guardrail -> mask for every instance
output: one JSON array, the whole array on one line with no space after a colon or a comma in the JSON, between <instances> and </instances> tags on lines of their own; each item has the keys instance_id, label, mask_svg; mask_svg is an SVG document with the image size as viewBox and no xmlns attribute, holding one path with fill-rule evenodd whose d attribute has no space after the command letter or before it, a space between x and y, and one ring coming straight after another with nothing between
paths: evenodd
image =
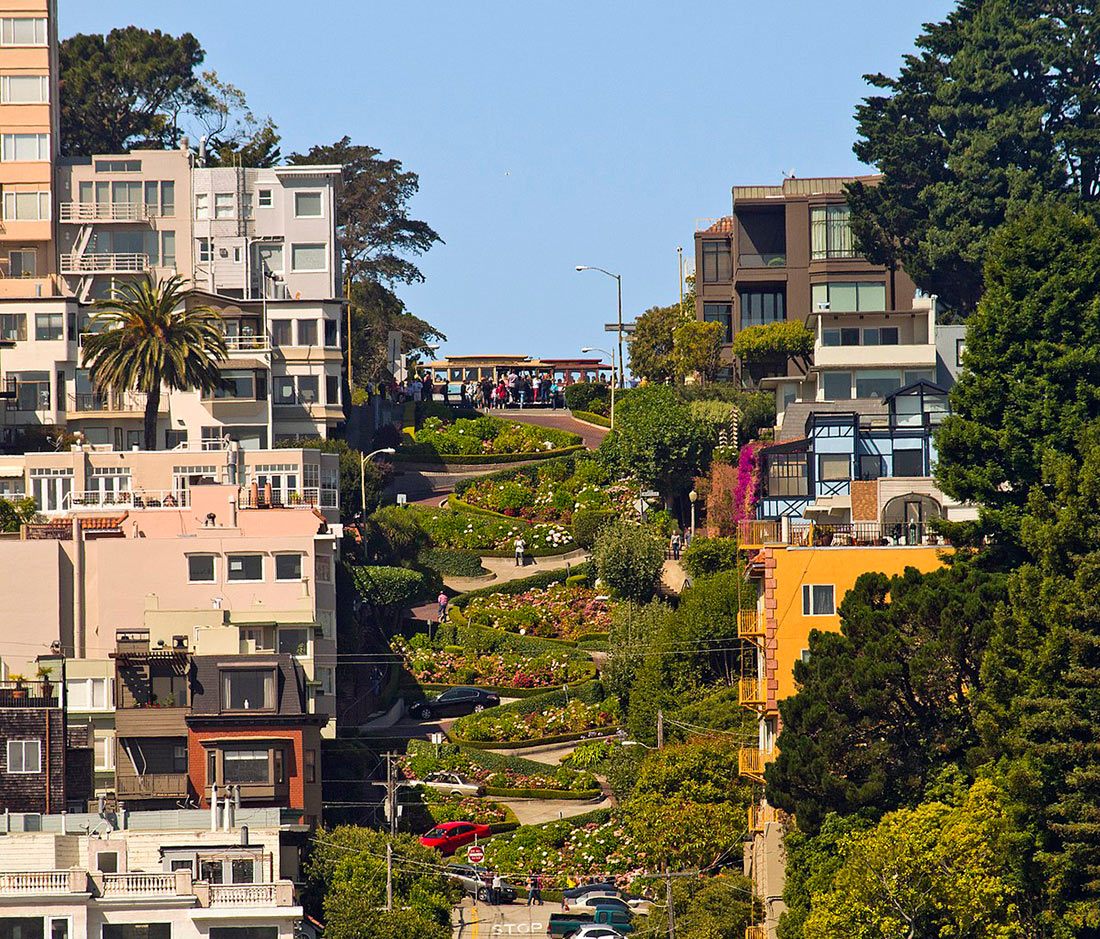
<instances>
[{"instance_id":1,"label":"guardrail","mask_svg":"<svg viewBox=\"0 0 1100 939\"><path fill-rule=\"evenodd\" d=\"M243 509L293 508L304 508L308 509L316 507L335 508L337 504L337 490L325 487L317 488L312 487L286 492L279 490L273 490L269 493L263 489L254 492L248 488L239 489L238 506Z\"/></svg>"},{"instance_id":2,"label":"guardrail","mask_svg":"<svg viewBox=\"0 0 1100 939\"><path fill-rule=\"evenodd\" d=\"M173 873L133 873L103 874L102 893L103 898L122 897L168 897L177 895L177 876Z\"/></svg>"},{"instance_id":3,"label":"guardrail","mask_svg":"<svg viewBox=\"0 0 1100 939\"><path fill-rule=\"evenodd\" d=\"M759 706L766 704L766 696L764 682L758 679L741 679L739 683L739 703L744 706Z\"/></svg>"},{"instance_id":4,"label":"guardrail","mask_svg":"<svg viewBox=\"0 0 1100 939\"><path fill-rule=\"evenodd\" d=\"M91 253L79 255L65 254L60 255L60 273L130 273L147 271L150 266L148 255L135 253L120 253L102 254Z\"/></svg>"},{"instance_id":5,"label":"guardrail","mask_svg":"<svg viewBox=\"0 0 1100 939\"><path fill-rule=\"evenodd\" d=\"M143 392L110 392L101 391L95 392L76 393L69 396L70 409L79 412L107 411L112 412L144 412L147 401L147 394ZM166 410L166 403L162 395L160 410Z\"/></svg>"},{"instance_id":6,"label":"guardrail","mask_svg":"<svg viewBox=\"0 0 1100 939\"><path fill-rule=\"evenodd\" d=\"M270 351L271 347L270 339L263 335L253 336L225 336L224 339L228 352L265 352Z\"/></svg>"},{"instance_id":7,"label":"guardrail","mask_svg":"<svg viewBox=\"0 0 1100 939\"><path fill-rule=\"evenodd\" d=\"M108 492L94 490L70 493L62 502L62 508L72 510L114 508L153 509L176 509L189 506L189 490L146 490L142 489Z\"/></svg>"},{"instance_id":8,"label":"guardrail","mask_svg":"<svg viewBox=\"0 0 1100 939\"><path fill-rule=\"evenodd\" d=\"M115 222L133 221L138 222L147 221L158 212L150 213L145 203L93 203L71 202L59 204L59 221L69 223L80 223L100 221Z\"/></svg>"},{"instance_id":9,"label":"guardrail","mask_svg":"<svg viewBox=\"0 0 1100 939\"><path fill-rule=\"evenodd\" d=\"M803 519L742 521L738 523L738 537L742 546L782 545L796 547L934 546L946 544L945 540L927 524L896 522L856 522L829 524L820 524Z\"/></svg>"},{"instance_id":10,"label":"guardrail","mask_svg":"<svg viewBox=\"0 0 1100 939\"><path fill-rule=\"evenodd\" d=\"M67 893L71 892L71 872L67 870L56 870L54 871L19 872L0 873L0 895L8 896Z\"/></svg>"},{"instance_id":11,"label":"guardrail","mask_svg":"<svg viewBox=\"0 0 1100 939\"><path fill-rule=\"evenodd\" d=\"M209 890L209 903L210 907L247 906L272 907L279 905L279 885L275 883L256 883L252 884L211 884Z\"/></svg>"},{"instance_id":12,"label":"guardrail","mask_svg":"<svg viewBox=\"0 0 1100 939\"><path fill-rule=\"evenodd\" d=\"M738 631L739 638L753 639L762 637L764 633L764 625L758 609L739 610Z\"/></svg>"}]
</instances>

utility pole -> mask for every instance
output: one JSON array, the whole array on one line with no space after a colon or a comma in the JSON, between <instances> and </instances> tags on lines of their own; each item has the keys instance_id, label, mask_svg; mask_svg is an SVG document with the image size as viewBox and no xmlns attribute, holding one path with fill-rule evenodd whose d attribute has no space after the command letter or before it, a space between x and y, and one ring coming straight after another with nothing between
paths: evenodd
<instances>
[{"instance_id":1,"label":"utility pole","mask_svg":"<svg viewBox=\"0 0 1100 939\"><path fill-rule=\"evenodd\" d=\"M657 717L657 743L658 749L662 749L664 745L664 729L663 710L658 708Z\"/></svg>"},{"instance_id":2,"label":"utility pole","mask_svg":"<svg viewBox=\"0 0 1100 939\"><path fill-rule=\"evenodd\" d=\"M675 923L675 918L673 901L672 876L667 864L665 864L666 890L666 898L668 913L668 933L669 939L675 939L676 932Z\"/></svg>"},{"instance_id":3,"label":"utility pole","mask_svg":"<svg viewBox=\"0 0 1100 939\"><path fill-rule=\"evenodd\" d=\"M386 847L386 911L393 910L392 848L392 842L397 833L397 814L396 783L393 762L395 755L392 751L386 753L387 773L387 801L390 826L390 835Z\"/></svg>"},{"instance_id":4,"label":"utility pole","mask_svg":"<svg viewBox=\"0 0 1100 939\"><path fill-rule=\"evenodd\" d=\"M351 395L353 374L352 373L352 325L351 292L352 281L350 275L346 277L345 285L345 297L347 304L347 326L346 331L347 353L347 372L349 395Z\"/></svg>"},{"instance_id":5,"label":"utility pole","mask_svg":"<svg viewBox=\"0 0 1100 939\"><path fill-rule=\"evenodd\" d=\"M682 246L678 246L677 250L679 265L679 311L681 318L684 314L683 303L683 287L684 283Z\"/></svg>"}]
</instances>

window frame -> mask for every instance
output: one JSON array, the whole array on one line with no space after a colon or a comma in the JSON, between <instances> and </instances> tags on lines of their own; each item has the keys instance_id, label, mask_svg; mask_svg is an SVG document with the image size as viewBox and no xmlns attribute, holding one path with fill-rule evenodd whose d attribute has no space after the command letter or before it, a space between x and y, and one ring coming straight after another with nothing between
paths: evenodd
<instances>
[{"instance_id":1,"label":"window frame","mask_svg":"<svg viewBox=\"0 0 1100 939\"><path fill-rule=\"evenodd\" d=\"M291 242L290 247L290 269L292 273L327 273L329 268L329 256L328 245L324 242ZM320 249L323 259L322 267L299 267L296 260L296 251L301 249Z\"/></svg>"},{"instance_id":2,"label":"window frame","mask_svg":"<svg viewBox=\"0 0 1100 939\"><path fill-rule=\"evenodd\" d=\"M852 462L851 455L846 453L819 453L817 463L817 482L822 483L850 482L852 477ZM844 475L836 475L836 469L826 471L826 464L834 464L838 467L841 460L845 462Z\"/></svg>"},{"instance_id":3,"label":"window frame","mask_svg":"<svg viewBox=\"0 0 1100 939\"><path fill-rule=\"evenodd\" d=\"M227 583L263 583L265 579L264 562L265 558L263 553L249 552L226 553L226 576L225 578ZM234 577L232 566L233 560L238 558L249 559L258 559L260 566L260 575L258 578L246 577Z\"/></svg>"},{"instance_id":4,"label":"window frame","mask_svg":"<svg viewBox=\"0 0 1100 939\"><path fill-rule=\"evenodd\" d=\"M273 188L267 187L257 188L256 208L273 208Z\"/></svg>"},{"instance_id":5,"label":"window frame","mask_svg":"<svg viewBox=\"0 0 1100 939\"><path fill-rule=\"evenodd\" d=\"M802 584L802 616L836 616L835 584ZM818 590L829 590L829 603L830 609L825 612L818 611L818 595L814 592Z\"/></svg>"},{"instance_id":6,"label":"window frame","mask_svg":"<svg viewBox=\"0 0 1100 939\"><path fill-rule=\"evenodd\" d=\"M321 190L294 190L294 217L297 219L322 219L325 217L324 206L324 192ZM299 209L299 201L302 196L316 197L318 210L316 214L303 214Z\"/></svg>"},{"instance_id":7,"label":"window frame","mask_svg":"<svg viewBox=\"0 0 1100 939\"><path fill-rule=\"evenodd\" d=\"M42 741L37 738L12 738L6 740L5 755L5 774L10 775L17 775L26 776L42 774ZM27 764L26 758L27 748L30 743L34 745L37 765L35 769L29 770L25 768ZM12 761L13 745L18 745L21 753L20 760L21 769L12 769Z\"/></svg>"},{"instance_id":8,"label":"window frame","mask_svg":"<svg viewBox=\"0 0 1100 939\"><path fill-rule=\"evenodd\" d=\"M13 15L0 18L0 47L11 48L39 48L47 46L49 34L47 17ZM18 22L30 22L34 24L32 28L34 42L27 43L15 41L15 29L14 24ZM39 28L41 28L41 40L39 40Z\"/></svg>"},{"instance_id":9,"label":"window frame","mask_svg":"<svg viewBox=\"0 0 1100 939\"><path fill-rule=\"evenodd\" d=\"M194 218L197 220L207 220L212 218L211 211L211 207L210 192L194 193Z\"/></svg>"},{"instance_id":10,"label":"window frame","mask_svg":"<svg viewBox=\"0 0 1100 939\"><path fill-rule=\"evenodd\" d=\"M217 555L213 553L195 553L187 555L188 563L188 584L208 584L217 583ZM210 561L211 575L209 579L202 578L198 579L194 577L194 570L191 563L196 560L208 560Z\"/></svg>"},{"instance_id":11,"label":"window frame","mask_svg":"<svg viewBox=\"0 0 1100 939\"><path fill-rule=\"evenodd\" d=\"M0 162L47 162L51 158L49 133L33 132L13 132L0 135ZM30 158L21 157L16 155L19 138L34 138L34 148L37 155Z\"/></svg>"},{"instance_id":12,"label":"window frame","mask_svg":"<svg viewBox=\"0 0 1100 939\"><path fill-rule=\"evenodd\" d=\"M271 712L277 710L278 705L277 670L274 666L250 666L252 667L220 668L219 679L219 703L221 712L226 713ZM232 707L231 679L244 673L264 675L263 695L263 703L256 707Z\"/></svg>"},{"instance_id":13,"label":"window frame","mask_svg":"<svg viewBox=\"0 0 1100 939\"><path fill-rule=\"evenodd\" d=\"M0 76L0 104L17 106L22 105L33 105L50 104L50 79L48 74L24 74L7 74ZM11 100L11 91L12 83L22 79L33 79L43 97L32 100Z\"/></svg>"},{"instance_id":14,"label":"window frame","mask_svg":"<svg viewBox=\"0 0 1100 939\"><path fill-rule=\"evenodd\" d=\"M303 570L303 556L301 552L278 552L273 555L274 559L275 581L284 583L291 582L301 582L303 578L302 574ZM281 576L279 572L279 561L288 558L292 558L297 560L297 574L293 576Z\"/></svg>"}]
</instances>

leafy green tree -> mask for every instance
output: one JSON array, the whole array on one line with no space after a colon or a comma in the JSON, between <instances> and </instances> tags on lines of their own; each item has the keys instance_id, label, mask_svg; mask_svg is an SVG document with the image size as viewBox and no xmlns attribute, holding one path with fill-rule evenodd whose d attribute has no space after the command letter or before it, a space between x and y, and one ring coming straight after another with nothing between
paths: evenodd
<instances>
[{"instance_id":1,"label":"leafy green tree","mask_svg":"<svg viewBox=\"0 0 1100 939\"><path fill-rule=\"evenodd\" d=\"M841 844L842 863L827 892L816 895L802 930L803 939L834 939L838 936L883 937L935 937L947 935L985 939L1018 939L1031 934L1035 925L1026 918L1025 894L1013 865L1012 824L1001 795L989 782L978 782L958 807L934 802L888 814L873 830L852 832Z\"/></svg>"},{"instance_id":2,"label":"leafy green tree","mask_svg":"<svg viewBox=\"0 0 1100 939\"><path fill-rule=\"evenodd\" d=\"M867 75L866 80L882 93L869 95L856 110L859 138L853 149L858 157L884 174L880 185L856 183L848 188L853 229L862 254L893 269L903 266L918 285L964 315L974 310L982 293L982 268L994 231L1030 203L1049 195L1094 201L1100 193L1100 67L1094 46L1100 15L1093 4L1053 4L1035 0L962 0L943 22L926 24L897 76Z\"/></svg>"},{"instance_id":3,"label":"leafy green tree","mask_svg":"<svg viewBox=\"0 0 1100 939\"><path fill-rule=\"evenodd\" d=\"M670 387L655 385L635 388L616 410L616 431L608 436L622 466L659 490L667 499L685 494L690 488L693 478L705 464L711 445L706 429L692 418L689 406Z\"/></svg>"},{"instance_id":4,"label":"leafy green tree","mask_svg":"<svg viewBox=\"0 0 1100 939\"><path fill-rule=\"evenodd\" d=\"M739 331L734 339L733 350L736 356L748 362L769 361L780 361L784 363L794 359L806 371L813 352L815 337L814 332L799 319L747 327Z\"/></svg>"},{"instance_id":5,"label":"leafy green tree","mask_svg":"<svg viewBox=\"0 0 1100 939\"><path fill-rule=\"evenodd\" d=\"M717 877L679 878L672 885L677 939L742 939L746 934L746 927L756 922L752 897L752 884L746 877L727 873ZM655 910L647 920L646 927L660 929L664 921L660 910Z\"/></svg>"},{"instance_id":6,"label":"leafy green tree","mask_svg":"<svg viewBox=\"0 0 1100 939\"><path fill-rule=\"evenodd\" d=\"M27 498L11 500L0 498L0 532L9 533L18 533L23 525L32 522L38 513L34 498Z\"/></svg>"},{"instance_id":7,"label":"leafy green tree","mask_svg":"<svg viewBox=\"0 0 1100 939\"><path fill-rule=\"evenodd\" d=\"M431 598L439 585L438 578L433 579L423 571L394 566L349 566L348 570L362 605L371 621L386 634L393 634L412 604Z\"/></svg>"},{"instance_id":8,"label":"leafy green tree","mask_svg":"<svg viewBox=\"0 0 1100 939\"><path fill-rule=\"evenodd\" d=\"M423 550L429 547L431 539L414 514L402 506L392 505L380 508L368 517L364 529L364 546L368 560L381 563L402 564L414 562Z\"/></svg>"},{"instance_id":9,"label":"leafy green tree","mask_svg":"<svg viewBox=\"0 0 1100 939\"><path fill-rule=\"evenodd\" d=\"M942 766L981 758L973 708L982 688L982 656L993 629L995 611L1005 598L1004 577L982 571L974 562L956 561L953 565L925 574L908 567L902 576L863 573L840 605L841 632L812 631L809 637L809 661L794 663L799 692L779 703L782 724L777 759L766 772L769 803L795 814L802 830L814 835L829 811L845 815L863 811L873 816L919 800L931 776Z\"/></svg>"},{"instance_id":10,"label":"leafy green tree","mask_svg":"<svg viewBox=\"0 0 1100 939\"><path fill-rule=\"evenodd\" d=\"M593 558L599 579L620 598L644 603L652 599L656 592L664 560L664 541L647 528L629 520L617 519L602 528L596 537Z\"/></svg>"},{"instance_id":11,"label":"leafy green tree","mask_svg":"<svg viewBox=\"0 0 1100 939\"><path fill-rule=\"evenodd\" d=\"M694 319L683 319L673 332L675 374L679 382L693 376L706 384L716 379L721 366L721 356L723 336L723 326L716 322L701 322Z\"/></svg>"},{"instance_id":12,"label":"leafy green tree","mask_svg":"<svg viewBox=\"0 0 1100 939\"><path fill-rule=\"evenodd\" d=\"M698 577L736 569L738 565L738 546L735 538L711 537L695 537L681 555L681 561L688 574L692 577Z\"/></svg>"},{"instance_id":13,"label":"leafy green tree","mask_svg":"<svg viewBox=\"0 0 1100 939\"><path fill-rule=\"evenodd\" d=\"M313 841L313 850L304 870L306 882L305 904L310 913L325 922L325 934L336 939L448 939L451 935L450 910L456 897L454 888L440 870L438 854L420 845L414 836L398 835L393 844L393 911L386 912L386 835L379 831L351 826L341 826L330 830L321 829Z\"/></svg>"},{"instance_id":14,"label":"leafy green tree","mask_svg":"<svg viewBox=\"0 0 1100 939\"><path fill-rule=\"evenodd\" d=\"M122 283L111 299L99 301L93 319L96 331L84 339L83 359L96 386L118 392L137 391L145 394L144 427L144 445L147 450L156 449L156 428L162 385L170 390L214 390L220 381L219 364L228 355L218 313L208 306L195 304L180 277L174 276L157 282L150 277Z\"/></svg>"},{"instance_id":15,"label":"leafy green tree","mask_svg":"<svg viewBox=\"0 0 1100 939\"><path fill-rule=\"evenodd\" d=\"M658 385L675 380L677 376L677 365L675 359L675 330L685 323L685 318L681 316L678 303L666 307L653 306L638 316L629 346L629 370L633 376Z\"/></svg>"},{"instance_id":16,"label":"leafy green tree","mask_svg":"<svg viewBox=\"0 0 1100 939\"><path fill-rule=\"evenodd\" d=\"M206 165L213 166L271 167L281 160L280 136L271 118L258 119L248 106L244 92L231 84L221 80L215 71L209 70L202 73L195 100L192 104L190 117L196 133L205 138Z\"/></svg>"},{"instance_id":17,"label":"leafy green tree","mask_svg":"<svg viewBox=\"0 0 1100 939\"><path fill-rule=\"evenodd\" d=\"M676 646L684 651L677 657L677 668L682 676L700 685L722 682L728 685L736 681L741 671L741 643L733 640L740 608L756 609L756 591L746 584L735 569L699 577L683 591L675 614Z\"/></svg>"},{"instance_id":18,"label":"leafy green tree","mask_svg":"<svg viewBox=\"0 0 1100 939\"><path fill-rule=\"evenodd\" d=\"M990 246L986 271L986 294L968 324L964 370L951 393L952 414L939 429L937 479L942 489L958 500L980 503L985 528L994 534L1002 549L1018 543L1020 523L1032 489L1039 484L1046 454L1072 452L1084 424L1100 416L1100 228L1094 219L1057 205L1044 205L1028 211L999 231Z\"/></svg>"}]
</instances>

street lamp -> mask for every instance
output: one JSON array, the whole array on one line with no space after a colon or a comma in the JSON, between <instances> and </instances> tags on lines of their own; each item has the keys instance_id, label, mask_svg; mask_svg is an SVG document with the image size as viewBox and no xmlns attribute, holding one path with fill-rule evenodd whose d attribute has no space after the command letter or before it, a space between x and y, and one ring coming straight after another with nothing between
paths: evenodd
<instances>
[{"instance_id":1,"label":"street lamp","mask_svg":"<svg viewBox=\"0 0 1100 939\"><path fill-rule=\"evenodd\" d=\"M614 431L615 415L615 387L616 383L614 379L615 367L615 353L613 348L611 351L596 347L585 347L580 351L583 353L598 352L609 355L612 361L613 377L611 385L610 429Z\"/></svg>"},{"instance_id":2,"label":"street lamp","mask_svg":"<svg viewBox=\"0 0 1100 939\"><path fill-rule=\"evenodd\" d=\"M391 455L395 453L395 449L391 447L376 450L361 456L361 512L365 519L365 466L368 460L377 455L382 454L387 454Z\"/></svg>"},{"instance_id":3,"label":"street lamp","mask_svg":"<svg viewBox=\"0 0 1100 939\"><path fill-rule=\"evenodd\" d=\"M581 272L588 270L594 270L616 279L618 291L618 321L617 325L619 362L619 382L621 387L625 387L625 371L624 366L623 343L622 303L621 282L621 275L616 274L599 267L582 265L577 265L574 270Z\"/></svg>"},{"instance_id":4,"label":"street lamp","mask_svg":"<svg viewBox=\"0 0 1100 939\"><path fill-rule=\"evenodd\" d=\"M698 498L698 494L694 488L688 494L691 510L691 526L690 530L692 539L695 537L696 521L696 502Z\"/></svg>"}]
</instances>

